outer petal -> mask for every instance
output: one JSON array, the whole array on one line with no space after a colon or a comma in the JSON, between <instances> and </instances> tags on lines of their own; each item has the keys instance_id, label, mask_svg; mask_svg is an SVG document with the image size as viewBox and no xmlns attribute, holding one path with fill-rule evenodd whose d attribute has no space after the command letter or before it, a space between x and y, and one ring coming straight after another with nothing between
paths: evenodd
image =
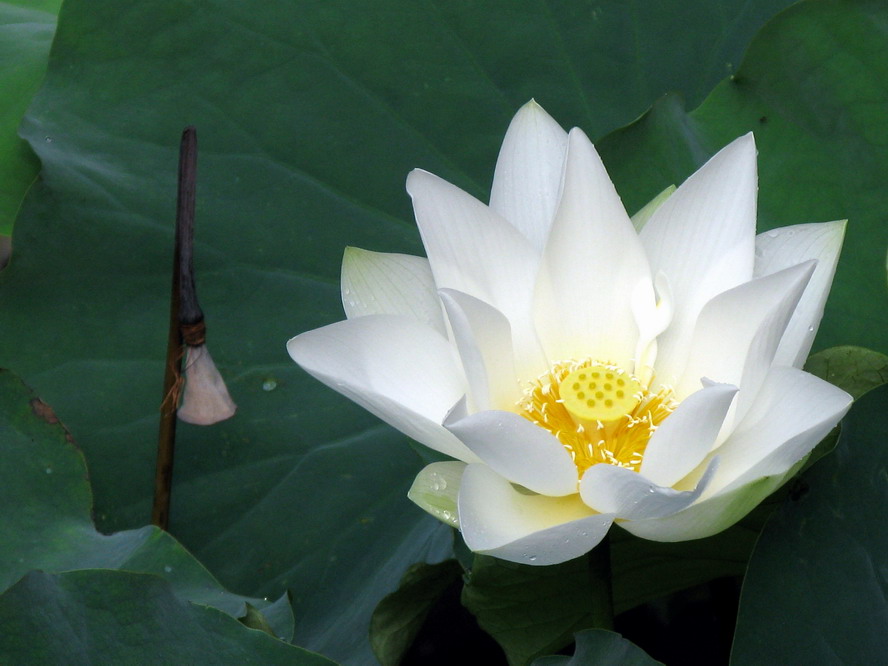
<instances>
[{"instance_id":1,"label":"outer petal","mask_svg":"<svg viewBox=\"0 0 888 666\"><path fill-rule=\"evenodd\" d=\"M597 464L587 470L580 483L580 495L585 504L598 511L614 515L618 519L641 519L658 518L676 513L686 508L699 498L708 485L717 465L717 461L713 460L693 491L680 491L667 487L659 486L635 471L607 464Z\"/></svg>"},{"instance_id":2,"label":"outer petal","mask_svg":"<svg viewBox=\"0 0 888 666\"><path fill-rule=\"evenodd\" d=\"M504 409L513 406L520 395L520 388L515 372L511 331L508 321L504 315L488 304L464 293L448 289L442 289L440 296L446 310L463 365L475 411L494 409Z\"/></svg>"},{"instance_id":3,"label":"outer petal","mask_svg":"<svg viewBox=\"0 0 888 666\"><path fill-rule=\"evenodd\" d=\"M393 314L409 316L430 326L446 337L446 332L440 303L437 297L437 290L427 258L410 255L374 252L348 246L344 252L341 274L342 301L346 316L350 319L371 314Z\"/></svg>"},{"instance_id":4,"label":"outer petal","mask_svg":"<svg viewBox=\"0 0 888 666\"><path fill-rule=\"evenodd\" d=\"M531 308L532 295L539 259L536 249L520 232L486 206L458 188L424 171L414 170L407 178L407 189L413 199L415 213L420 232L438 288L452 288L484 301L506 315L511 325L518 372L534 378L547 367L533 328Z\"/></svg>"},{"instance_id":5,"label":"outer petal","mask_svg":"<svg viewBox=\"0 0 888 666\"><path fill-rule=\"evenodd\" d=\"M740 520L795 473L798 468L793 468L787 474L761 478L741 488L703 500L678 513L663 518L621 522L620 526L634 535L654 541L673 542L704 538L722 531Z\"/></svg>"},{"instance_id":6,"label":"outer petal","mask_svg":"<svg viewBox=\"0 0 888 666\"><path fill-rule=\"evenodd\" d=\"M696 318L705 303L716 295L751 279L753 271L757 181L755 143L750 133L726 146L678 188L654 213L639 235L648 254L652 273L664 272L671 286L676 301L672 325L658 340L658 369L665 375L677 376L684 364Z\"/></svg>"},{"instance_id":7,"label":"outer petal","mask_svg":"<svg viewBox=\"0 0 888 666\"><path fill-rule=\"evenodd\" d=\"M760 234L756 237L756 259L754 275L758 277L770 274L810 259L817 259L817 266L807 286L780 342L774 361L775 365L788 365L801 368L809 353L822 317L825 304L834 275L846 228L846 220L824 223L798 225L776 229Z\"/></svg>"},{"instance_id":8,"label":"outer petal","mask_svg":"<svg viewBox=\"0 0 888 666\"><path fill-rule=\"evenodd\" d=\"M454 363L452 349L448 341L430 328L408 317L392 315L370 315L336 323L298 335L288 342L287 349L293 359L311 375L352 400L408 436L433 449L468 462L476 462L478 458L441 425L446 413L465 394L465 381L461 371Z\"/></svg>"},{"instance_id":9,"label":"outer petal","mask_svg":"<svg viewBox=\"0 0 888 666\"><path fill-rule=\"evenodd\" d=\"M807 262L747 283L721 294L708 303L701 313L694 331L692 348L686 369L676 385L676 394L680 399L697 389L702 377L739 386L741 390L736 413L741 418L771 365L778 345L794 309L814 269L814 262Z\"/></svg>"},{"instance_id":10,"label":"outer petal","mask_svg":"<svg viewBox=\"0 0 888 666\"><path fill-rule=\"evenodd\" d=\"M575 128L570 134L560 203L544 254L534 298L537 330L547 356L551 359L581 358L587 356L620 363L633 357L639 334L633 309L655 308L653 289L646 257L631 222L595 149L583 132Z\"/></svg>"},{"instance_id":11,"label":"outer petal","mask_svg":"<svg viewBox=\"0 0 888 666\"><path fill-rule=\"evenodd\" d=\"M567 147L567 133L532 99L520 109L511 122L500 151L491 190L490 207L505 218L528 239L541 254L546 242L558 202L560 184L564 158Z\"/></svg>"},{"instance_id":12,"label":"outer petal","mask_svg":"<svg viewBox=\"0 0 888 666\"><path fill-rule=\"evenodd\" d=\"M532 565L547 565L560 563L577 557L589 551L603 539L613 520L613 516L597 514L583 504L577 495L558 498L523 494L485 465L469 465L463 475L458 502L461 532L470 550L495 556L505 560Z\"/></svg>"},{"instance_id":13,"label":"outer petal","mask_svg":"<svg viewBox=\"0 0 888 666\"><path fill-rule=\"evenodd\" d=\"M711 494L729 491L763 477L783 474L811 451L846 413L852 402L851 396L827 382L795 368L774 367L765 379L747 415L734 432L716 452L722 462L710 489Z\"/></svg>"},{"instance_id":14,"label":"outer petal","mask_svg":"<svg viewBox=\"0 0 888 666\"><path fill-rule=\"evenodd\" d=\"M641 474L660 486L671 487L697 467L712 449L737 390L736 386L713 383L686 398L670 416L660 425L651 438L646 449L640 470Z\"/></svg>"},{"instance_id":15,"label":"outer petal","mask_svg":"<svg viewBox=\"0 0 888 666\"><path fill-rule=\"evenodd\" d=\"M491 410L475 414L454 422L447 420L444 425L472 451L498 474L537 493L550 496L562 496L577 493L577 469L567 451L553 435L520 416L511 412Z\"/></svg>"},{"instance_id":16,"label":"outer petal","mask_svg":"<svg viewBox=\"0 0 888 666\"><path fill-rule=\"evenodd\" d=\"M419 472L407 494L408 498L430 514L445 523L454 527L459 527L457 500L463 472L466 467L466 463L454 461L432 463Z\"/></svg>"}]
</instances>

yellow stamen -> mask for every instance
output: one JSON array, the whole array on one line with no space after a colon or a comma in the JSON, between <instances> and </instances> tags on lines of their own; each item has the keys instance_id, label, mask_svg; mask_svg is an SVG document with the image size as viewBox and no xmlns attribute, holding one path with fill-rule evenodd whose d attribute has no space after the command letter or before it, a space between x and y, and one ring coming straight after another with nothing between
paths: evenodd
<instances>
[{"instance_id":1,"label":"yellow stamen","mask_svg":"<svg viewBox=\"0 0 888 666\"><path fill-rule=\"evenodd\" d=\"M556 363L549 371L530 383L518 405L521 415L556 436L569 452L577 467L580 476L594 464L607 463L639 471L648 441L656 428L677 406L672 389L663 386L655 393L636 378L614 364L588 359Z\"/></svg>"}]
</instances>

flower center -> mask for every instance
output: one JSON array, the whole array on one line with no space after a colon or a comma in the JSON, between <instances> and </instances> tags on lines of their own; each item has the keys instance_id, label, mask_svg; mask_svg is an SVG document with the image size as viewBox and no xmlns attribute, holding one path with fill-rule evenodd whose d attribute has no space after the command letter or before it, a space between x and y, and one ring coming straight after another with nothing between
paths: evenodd
<instances>
[{"instance_id":1,"label":"flower center","mask_svg":"<svg viewBox=\"0 0 888 666\"><path fill-rule=\"evenodd\" d=\"M672 390L665 387L654 393L635 377L613 364L587 359L556 363L549 371L530 383L518 405L520 415L555 435L572 456L580 476L594 464L607 463L639 471L647 443L658 426L678 406Z\"/></svg>"},{"instance_id":2,"label":"flower center","mask_svg":"<svg viewBox=\"0 0 888 666\"><path fill-rule=\"evenodd\" d=\"M611 422L632 411L643 395L641 384L633 377L611 367L601 364L594 364L576 370L568 374L559 384L559 392L562 403L575 422L588 428L600 422Z\"/></svg>"}]
</instances>

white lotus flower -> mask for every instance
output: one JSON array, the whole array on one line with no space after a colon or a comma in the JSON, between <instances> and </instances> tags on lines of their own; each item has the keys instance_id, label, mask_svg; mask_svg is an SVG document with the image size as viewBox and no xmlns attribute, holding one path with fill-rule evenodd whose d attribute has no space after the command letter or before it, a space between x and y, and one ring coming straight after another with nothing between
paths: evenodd
<instances>
[{"instance_id":1,"label":"white lotus flower","mask_svg":"<svg viewBox=\"0 0 888 666\"><path fill-rule=\"evenodd\" d=\"M550 565L576 557L596 546L614 522L635 535L664 542L707 537L733 524L796 472L804 458L846 412L852 399L845 392L799 369L809 352L833 276L844 232L844 222L798 225L755 235L757 175L755 142L749 133L724 148L675 191L665 193L636 216L637 233L591 142L579 128L567 133L533 101L514 117L498 158L489 207L428 172L414 170L406 181L428 258L347 249L342 265L342 294L347 320L293 337L287 350L305 370L414 439L456 460L428 465L417 477L409 496L424 509L460 529L470 549L516 562Z\"/></svg>"}]
</instances>

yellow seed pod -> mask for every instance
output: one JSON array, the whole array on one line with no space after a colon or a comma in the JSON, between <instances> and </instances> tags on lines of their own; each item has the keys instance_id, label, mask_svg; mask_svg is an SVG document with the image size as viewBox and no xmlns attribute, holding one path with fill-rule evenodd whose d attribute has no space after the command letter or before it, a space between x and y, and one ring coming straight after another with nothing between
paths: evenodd
<instances>
[{"instance_id":1,"label":"yellow seed pod","mask_svg":"<svg viewBox=\"0 0 888 666\"><path fill-rule=\"evenodd\" d=\"M642 390L642 386L635 378L612 366L596 364L575 370L565 377L559 385L560 397L564 406L575 421L584 426L592 426L600 422L604 423L616 420L632 411L638 403L638 397Z\"/></svg>"}]
</instances>

